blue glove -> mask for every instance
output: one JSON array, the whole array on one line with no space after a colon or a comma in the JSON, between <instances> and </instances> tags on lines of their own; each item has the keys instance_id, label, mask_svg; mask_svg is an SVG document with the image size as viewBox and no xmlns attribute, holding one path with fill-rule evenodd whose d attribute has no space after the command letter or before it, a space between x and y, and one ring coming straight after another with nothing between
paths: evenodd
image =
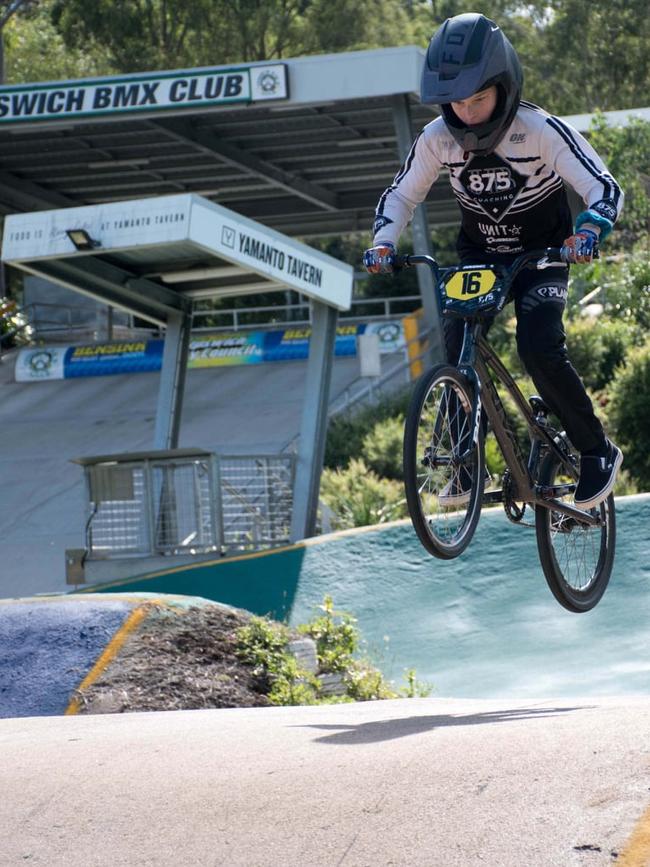
<instances>
[{"instance_id":1,"label":"blue glove","mask_svg":"<svg viewBox=\"0 0 650 867\"><path fill-rule=\"evenodd\" d=\"M590 264L597 250L599 237L595 230L587 228L582 228L564 241L561 252L562 257L567 263Z\"/></svg>"},{"instance_id":2,"label":"blue glove","mask_svg":"<svg viewBox=\"0 0 650 867\"><path fill-rule=\"evenodd\" d=\"M363 264L367 271L372 274L385 273L394 273L394 269L396 254L395 246L388 242L365 250L363 257Z\"/></svg>"}]
</instances>

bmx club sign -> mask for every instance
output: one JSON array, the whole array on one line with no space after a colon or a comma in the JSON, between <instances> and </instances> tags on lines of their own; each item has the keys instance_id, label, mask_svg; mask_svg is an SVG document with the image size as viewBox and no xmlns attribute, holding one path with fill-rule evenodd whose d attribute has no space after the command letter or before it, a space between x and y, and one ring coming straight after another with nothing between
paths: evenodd
<instances>
[{"instance_id":1,"label":"bmx club sign","mask_svg":"<svg viewBox=\"0 0 650 867\"><path fill-rule=\"evenodd\" d=\"M125 113L173 110L186 107L214 107L226 104L288 99L288 77L286 63L228 68L222 67L175 72L100 79L91 81L63 82L0 88L0 124L110 115Z\"/></svg>"}]
</instances>

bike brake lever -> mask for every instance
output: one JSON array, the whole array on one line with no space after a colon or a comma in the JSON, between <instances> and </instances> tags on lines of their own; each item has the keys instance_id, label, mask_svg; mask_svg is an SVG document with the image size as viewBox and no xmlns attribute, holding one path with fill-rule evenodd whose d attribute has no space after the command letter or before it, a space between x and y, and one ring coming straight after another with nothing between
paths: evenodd
<instances>
[{"instance_id":1,"label":"bike brake lever","mask_svg":"<svg viewBox=\"0 0 650 867\"><path fill-rule=\"evenodd\" d=\"M542 258L536 261L533 265L537 270L541 270L552 267L566 267L567 262L561 261L550 261L547 255L542 257Z\"/></svg>"}]
</instances>

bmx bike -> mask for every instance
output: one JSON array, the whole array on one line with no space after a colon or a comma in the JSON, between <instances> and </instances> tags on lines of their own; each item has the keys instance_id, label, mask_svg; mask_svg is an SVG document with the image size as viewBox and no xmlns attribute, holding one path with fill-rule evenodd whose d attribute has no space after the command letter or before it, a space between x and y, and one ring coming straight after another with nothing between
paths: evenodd
<instances>
[{"instance_id":1,"label":"bmx bike","mask_svg":"<svg viewBox=\"0 0 650 867\"><path fill-rule=\"evenodd\" d=\"M404 435L404 472L406 499L413 526L424 548L439 559L454 559L466 549L475 532L483 505L502 504L510 521L534 527L541 565L551 593L564 608L577 613L589 611L599 602L609 582L615 554L615 509L613 493L592 510L579 509L571 502L577 484L579 460L564 432L552 427L548 409L538 395L526 399L482 332L484 319L499 312L507 302L513 281L523 268L546 268L564 264L559 247L524 253L509 266L493 264L462 265L442 270L432 256L414 255L397 257L397 267L427 264L433 273L441 315L461 317L464 321L463 345L457 365L439 364L423 374L415 386L406 415ZM485 491L486 472L485 453L486 419L506 463L500 490ZM507 410L497 388L524 421L531 446L526 457L517 436L512 407ZM523 521L528 509L534 516L534 525ZM463 496L449 496L454 490Z\"/></svg>"}]
</instances>

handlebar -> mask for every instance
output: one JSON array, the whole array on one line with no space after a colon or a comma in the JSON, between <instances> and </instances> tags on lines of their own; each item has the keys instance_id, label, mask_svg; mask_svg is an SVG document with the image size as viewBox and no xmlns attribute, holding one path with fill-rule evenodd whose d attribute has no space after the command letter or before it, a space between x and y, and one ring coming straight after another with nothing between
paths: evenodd
<instances>
[{"instance_id":1,"label":"handlebar","mask_svg":"<svg viewBox=\"0 0 650 867\"><path fill-rule=\"evenodd\" d=\"M476 268L486 268L493 269L496 265L500 271L506 270L512 280L525 267L540 269L551 267L566 267L567 261L563 255L562 248L556 247L549 247L527 252L517 257L509 267L499 263L488 263L476 264ZM426 254L396 255L395 264L395 269L412 267L418 264L427 264L434 272L438 280L441 269L435 258Z\"/></svg>"}]
</instances>

